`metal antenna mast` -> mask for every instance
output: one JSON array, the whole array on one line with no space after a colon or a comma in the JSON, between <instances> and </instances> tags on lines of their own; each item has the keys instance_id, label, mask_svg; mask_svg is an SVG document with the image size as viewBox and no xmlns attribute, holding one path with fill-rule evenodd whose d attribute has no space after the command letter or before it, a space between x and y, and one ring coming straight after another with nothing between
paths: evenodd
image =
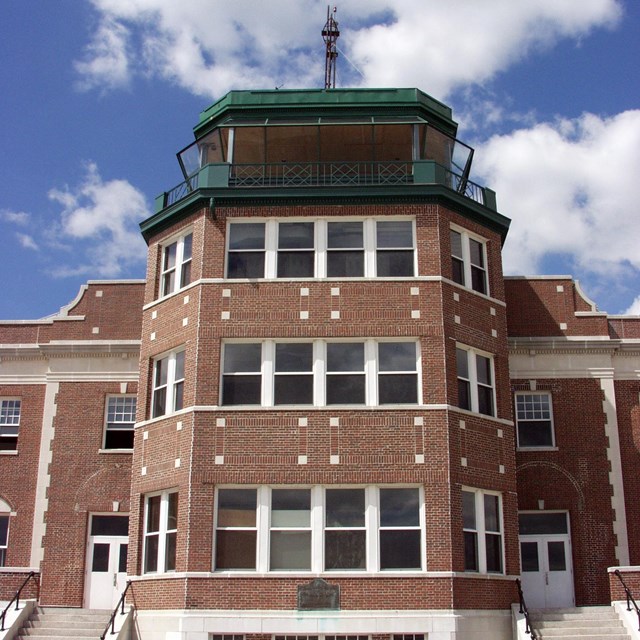
<instances>
[{"instance_id":1,"label":"metal antenna mast","mask_svg":"<svg viewBox=\"0 0 640 640\"><path fill-rule=\"evenodd\" d=\"M333 6L333 12L329 5L327 8L327 21L323 29L322 34L326 47L325 72L325 77L324 88L327 89L335 88L336 66L336 60L338 56L337 45L337 40L340 34L338 27L338 23L335 19L333 14L337 12L337 7Z\"/></svg>"}]
</instances>

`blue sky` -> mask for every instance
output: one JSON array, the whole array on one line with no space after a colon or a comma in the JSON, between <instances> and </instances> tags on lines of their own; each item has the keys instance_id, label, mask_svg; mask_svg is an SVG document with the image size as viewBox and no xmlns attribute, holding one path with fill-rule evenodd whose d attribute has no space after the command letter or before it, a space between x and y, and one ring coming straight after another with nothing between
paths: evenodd
<instances>
[{"instance_id":1,"label":"blue sky","mask_svg":"<svg viewBox=\"0 0 640 640\"><path fill-rule=\"evenodd\" d=\"M137 224L151 213L154 196L182 181L174 154L192 141L199 112L232 88L321 87L324 61L321 34L328 4L314 0L275 0L271 2L201 0L4 0L0 32L0 232L2 236L0 319L30 319L52 314L72 299L87 279L144 278L146 252ZM506 274L573 274L600 309L613 313L640 313L640 240L638 189L640 178L640 2L632 0L346 0L337 6L340 26L338 86L416 86L453 107L461 139L476 148L473 179L496 190L499 210L514 220L503 252Z\"/></svg>"}]
</instances>

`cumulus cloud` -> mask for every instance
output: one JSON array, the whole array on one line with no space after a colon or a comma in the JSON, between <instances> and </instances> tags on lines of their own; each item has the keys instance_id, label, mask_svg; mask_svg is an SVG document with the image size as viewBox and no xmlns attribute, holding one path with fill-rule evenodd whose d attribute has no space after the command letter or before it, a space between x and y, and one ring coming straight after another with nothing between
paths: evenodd
<instances>
[{"instance_id":1,"label":"cumulus cloud","mask_svg":"<svg viewBox=\"0 0 640 640\"><path fill-rule=\"evenodd\" d=\"M91 0L102 21L78 68L85 86L113 87L121 85L135 73L160 76L198 95L216 98L232 88L256 88L321 86L324 65L323 44L319 33L326 16L326 3L315 0L274 0L269 3L241 0L231 3L213 0ZM551 46L561 38L580 38L596 27L613 25L621 16L620 0L582 0L578 12L574 4L555 0L450 0L351 0L340 5L338 16L342 32L339 45L362 75L356 74L345 60L341 63L339 75L347 85L358 83L368 86L421 86L440 98L462 85L481 84L537 48Z\"/></svg>"},{"instance_id":2,"label":"cumulus cloud","mask_svg":"<svg viewBox=\"0 0 640 640\"><path fill-rule=\"evenodd\" d=\"M479 147L475 162L475 170L486 184L497 191L499 210L513 220L503 254L506 273L536 274L544 258L554 254L565 254L582 273L603 277L640 270L640 228L638 224L637 177L640 164L640 110L631 110L607 119L588 113L577 119L538 124L532 127L493 137Z\"/></svg>"},{"instance_id":3,"label":"cumulus cloud","mask_svg":"<svg viewBox=\"0 0 640 640\"><path fill-rule=\"evenodd\" d=\"M86 175L80 184L72 188L67 186L62 189L53 189L48 193L49 199L63 206L59 222L53 227L52 240L58 244L71 244L78 259L75 264L59 266L52 274L59 276L86 275L102 277L118 277L127 266L142 264L145 258L146 252L137 224L150 215L144 195L125 180L103 181L94 162L86 166Z\"/></svg>"},{"instance_id":4,"label":"cumulus cloud","mask_svg":"<svg viewBox=\"0 0 640 640\"><path fill-rule=\"evenodd\" d=\"M16 233L16 237L17 237L20 244L23 248L29 249L37 251L40 249L38 245L31 235L26 234L22 233Z\"/></svg>"},{"instance_id":5,"label":"cumulus cloud","mask_svg":"<svg viewBox=\"0 0 640 640\"><path fill-rule=\"evenodd\" d=\"M0 220L21 226L24 226L28 224L30 220L30 214L22 211L18 212L5 209L0 210Z\"/></svg>"}]
</instances>

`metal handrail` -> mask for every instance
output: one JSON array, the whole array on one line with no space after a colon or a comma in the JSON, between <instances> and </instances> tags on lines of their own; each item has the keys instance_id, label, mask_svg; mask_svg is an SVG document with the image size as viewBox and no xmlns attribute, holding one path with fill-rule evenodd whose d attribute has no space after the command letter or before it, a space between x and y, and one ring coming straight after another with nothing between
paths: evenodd
<instances>
[{"instance_id":1,"label":"metal handrail","mask_svg":"<svg viewBox=\"0 0 640 640\"><path fill-rule=\"evenodd\" d=\"M39 582L34 576L40 576L38 572L31 571L27 577L19 588L16 593L0 615L0 631L5 631L5 623L6 615L8 611L12 605L15 600L16 604L16 612L19 608L20 595L22 591L28 582L32 578L36 581L37 589L37 599L39 599Z\"/></svg>"},{"instance_id":2,"label":"metal handrail","mask_svg":"<svg viewBox=\"0 0 640 640\"><path fill-rule=\"evenodd\" d=\"M124 615L125 596L130 587L132 583L131 580L128 580L125 589L121 595L119 600L115 607L107 624L104 631L100 636L100 640L105 640L106 636L109 631L109 627L111 627L110 634L115 634L115 619L118 614L118 609L121 608L120 614Z\"/></svg>"},{"instance_id":3,"label":"metal handrail","mask_svg":"<svg viewBox=\"0 0 640 640\"><path fill-rule=\"evenodd\" d=\"M619 570L617 568L614 573L620 581L624 589L626 595L627 603L627 610L631 612L631 608L630 604L633 603L635 609L638 616L638 626L640 632L640 608L634 599L631 591L625 583Z\"/></svg>"},{"instance_id":4,"label":"metal handrail","mask_svg":"<svg viewBox=\"0 0 640 640\"><path fill-rule=\"evenodd\" d=\"M519 603L519 613L524 614L525 620L525 632L530 634L531 640L537 640L537 636L531 624L530 617L525 601L520 579L516 579L517 589L518 587Z\"/></svg>"}]
</instances>

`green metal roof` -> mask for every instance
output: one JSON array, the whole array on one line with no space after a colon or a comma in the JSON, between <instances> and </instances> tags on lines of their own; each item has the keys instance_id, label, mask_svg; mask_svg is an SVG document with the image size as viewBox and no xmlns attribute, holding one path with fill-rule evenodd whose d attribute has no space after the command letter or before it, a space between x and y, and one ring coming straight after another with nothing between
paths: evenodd
<instances>
[{"instance_id":1,"label":"green metal roof","mask_svg":"<svg viewBox=\"0 0 640 640\"><path fill-rule=\"evenodd\" d=\"M323 89L231 91L201 113L199 123L193 128L197 139L215 127L223 125L231 119L276 117L303 118L375 116L382 117L420 117L450 135L455 136L458 124L452 119L452 112L449 107L416 88L390 89Z\"/></svg>"}]
</instances>

